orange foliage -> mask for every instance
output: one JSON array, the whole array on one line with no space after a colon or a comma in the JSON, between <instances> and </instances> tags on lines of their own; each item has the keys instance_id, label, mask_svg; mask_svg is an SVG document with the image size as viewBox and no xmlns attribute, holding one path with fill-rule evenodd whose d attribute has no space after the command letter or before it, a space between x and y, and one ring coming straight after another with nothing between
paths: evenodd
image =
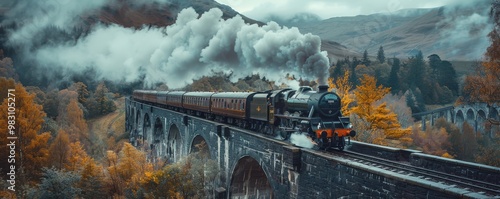
<instances>
[{"instance_id":1,"label":"orange foliage","mask_svg":"<svg viewBox=\"0 0 500 199\"><path fill-rule=\"evenodd\" d=\"M428 128L424 131L419 130L418 127L414 127L412 137L413 143L418 149L423 151L424 153L429 154L450 158L454 157L448 153L447 149L451 147L448 137L449 137L448 133L445 128Z\"/></svg>"},{"instance_id":2,"label":"orange foliage","mask_svg":"<svg viewBox=\"0 0 500 199\"><path fill-rule=\"evenodd\" d=\"M333 78L329 78L328 81L329 88L328 91L336 90L335 92L338 94L341 99L342 106L341 111L343 116L347 116L350 115L351 111L349 107L354 101L354 96L350 93L349 93L352 88L352 86L349 81L350 72L347 69L344 74L344 77L338 79L334 81Z\"/></svg>"},{"instance_id":3,"label":"orange foliage","mask_svg":"<svg viewBox=\"0 0 500 199\"><path fill-rule=\"evenodd\" d=\"M383 132L383 136L373 139L374 143L386 145L385 139L396 140L403 142L403 144L408 144L412 139L408 137L412 132L408 129L402 129L397 119L397 115L387 108L386 102L376 106L376 102L382 99L385 95L389 93L390 89L382 86L376 86L376 79L373 77L365 74L361 80L361 84L354 92L356 98L357 106L353 107L352 112L361 118L364 122L365 129L361 129L360 136L361 137L363 133L372 133L379 130Z\"/></svg>"},{"instance_id":4,"label":"orange foliage","mask_svg":"<svg viewBox=\"0 0 500 199\"><path fill-rule=\"evenodd\" d=\"M66 164L66 168L70 171L78 171L82 170L84 165L88 162L92 160L93 162L93 160L85 151L81 143L79 142L69 143L69 149L70 147L69 153L70 155L68 159L68 163Z\"/></svg>"},{"instance_id":5,"label":"orange foliage","mask_svg":"<svg viewBox=\"0 0 500 199\"><path fill-rule=\"evenodd\" d=\"M7 140L7 136L0 136L0 155L3 157L8 157L7 153L11 152L7 149L7 143L10 141L15 141L16 153L15 161L17 170L21 179L30 180L38 179L41 173L41 168L47 165L48 151L48 147L47 143L50 137L49 133L40 133L41 127L44 121L45 114L42 109L42 106L35 103L35 98L34 94L29 94L21 84L12 85L13 81L4 78L0 78L0 83L1 87L8 87L1 91L6 93L1 97L7 97L6 91L9 89L16 89L11 93L15 95L15 105L10 107L15 107L15 123L13 131L17 139L13 140ZM9 122L8 113L9 104L14 101L8 101L8 98L3 98L3 102L0 106L0 112L5 114L0 114L0 132L8 132L8 120ZM2 170L7 171L7 158L1 158Z\"/></svg>"},{"instance_id":6,"label":"orange foliage","mask_svg":"<svg viewBox=\"0 0 500 199\"><path fill-rule=\"evenodd\" d=\"M49 148L49 160L50 164L58 169L63 169L65 164L67 164L68 159L70 154L69 153L70 148L69 143L69 138L67 134L64 130L59 130L59 131L56 137L51 144Z\"/></svg>"},{"instance_id":7,"label":"orange foliage","mask_svg":"<svg viewBox=\"0 0 500 199\"><path fill-rule=\"evenodd\" d=\"M67 111L67 116L66 120L68 125L66 128L71 136L71 141L76 142L74 141L79 141L83 143L87 143L88 137L88 127L83 115L83 111L81 109L78 105L78 103L76 99L71 99L66 109Z\"/></svg>"},{"instance_id":8,"label":"orange foliage","mask_svg":"<svg viewBox=\"0 0 500 199\"><path fill-rule=\"evenodd\" d=\"M146 158L146 154L138 150L129 143L124 143L124 144L118 156L112 151L108 151L106 159L108 167L107 169L109 173L110 181L107 183L111 184L113 190L116 194L121 195L123 194L123 189L130 189L135 191L138 187L139 189L140 180L145 177L145 174L150 173L154 170L152 164L147 162Z\"/></svg>"},{"instance_id":9,"label":"orange foliage","mask_svg":"<svg viewBox=\"0 0 500 199\"><path fill-rule=\"evenodd\" d=\"M485 55L485 59L475 75L467 76L464 85L464 91L469 99L465 99L466 101L475 102L485 102L491 104L500 102L500 20L500 2L495 0L492 4L491 13L491 17L494 18L494 28L489 34L491 45L487 49ZM500 122L496 121L498 125Z\"/></svg>"}]
</instances>

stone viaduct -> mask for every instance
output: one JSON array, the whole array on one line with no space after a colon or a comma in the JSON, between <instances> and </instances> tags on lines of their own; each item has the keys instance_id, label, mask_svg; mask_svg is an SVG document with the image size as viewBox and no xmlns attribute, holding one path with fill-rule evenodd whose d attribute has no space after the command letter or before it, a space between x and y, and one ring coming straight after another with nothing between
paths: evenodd
<instances>
[{"instance_id":1,"label":"stone viaduct","mask_svg":"<svg viewBox=\"0 0 500 199\"><path fill-rule=\"evenodd\" d=\"M461 128L462 124L466 122L472 126L477 132L487 133L492 137L494 136L491 131L489 132L485 132L485 122L490 118L498 121L500 118L499 116L500 108L497 104L491 106L485 103L477 103L473 104L467 104L456 106L450 106L421 113L414 114L413 117L421 117L422 127L425 130L427 124L433 126L437 118L444 117L448 122L452 122Z\"/></svg>"},{"instance_id":2,"label":"stone viaduct","mask_svg":"<svg viewBox=\"0 0 500 199\"><path fill-rule=\"evenodd\" d=\"M126 129L130 134L131 142L136 145L142 145L149 148L148 153L175 162L197 150L196 145L205 141L205 149L211 159L217 162L219 170L214 195L210 198L357 198L364 197L387 198L452 198L477 196L470 192L428 182L423 179L405 177L397 173L351 162L338 156L328 155L320 151L296 147L291 144L248 131L154 106L137 102L127 98L125 103L126 117ZM382 148L371 147L365 152L389 157ZM454 169L460 172L473 173L481 173L466 170ZM399 149L389 149L399 153ZM465 115L469 112L466 108Z\"/></svg>"}]
</instances>

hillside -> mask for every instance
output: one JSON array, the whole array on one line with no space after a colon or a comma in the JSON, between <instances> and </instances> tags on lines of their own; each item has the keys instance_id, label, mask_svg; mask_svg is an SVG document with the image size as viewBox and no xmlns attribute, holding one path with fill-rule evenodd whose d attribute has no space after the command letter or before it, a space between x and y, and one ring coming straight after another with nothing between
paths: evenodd
<instances>
[{"instance_id":1,"label":"hillside","mask_svg":"<svg viewBox=\"0 0 500 199\"><path fill-rule=\"evenodd\" d=\"M114 102L117 108L114 112L86 121L89 127L90 137L92 144L91 154L95 157L101 158L105 155L107 150L118 150L123 142L129 141L125 139L129 135L125 131L125 99L126 98L122 97L114 100Z\"/></svg>"},{"instance_id":2,"label":"hillside","mask_svg":"<svg viewBox=\"0 0 500 199\"><path fill-rule=\"evenodd\" d=\"M465 6L453 6L430 9L405 10L393 13L364 15L349 17L336 17L312 23L294 24L304 33L310 33L318 35L324 40L337 42L355 52L361 53L366 49L370 55L376 55L378 48L383 45L387 57L392 56L403 58L413 55L420 49L425 55L436 54L447 60L468 61L480 59L489 43L486 36L490 29L488 23L488 14L489 6L487 2L477 3L474 8Z\"/></svg>"},{"instance_id":3,"label":"hillside","mask_svg":"<svg viewBox=\"0 0 500 199\"><path fill-rule=\"evenodd\" d=\"M203 13L213 8L220 8L223 12L223 18L230 18L239 15L248 23L255 24L253 23L263 24L240 14L234 10L228 6L220 4L212 0L176 0L164 1L138 2L131 0L105 0L99 5L82 5L90 7L89 11L78 16L80 24L84 30L97 23L110 24L117 24L126 27L140 28L144 26L157 26L162 27L170 25L174 23L179 12L184 8L193 7L199 13ZM25 5L17 1L6 1L0 3L0 19L3 23L2 28L9 24L4 21L7 18L19 15L23 18L22 13L8 12L14 10L29 9L31 5ZM57 8L51 8L55 5L41 3L37 6L47 7L47 10L54 9L55 12L61 10ZM33 12L33 15L38 14ZM9 20L7 22L13 22Z\"/></svg>"}]
</instances>

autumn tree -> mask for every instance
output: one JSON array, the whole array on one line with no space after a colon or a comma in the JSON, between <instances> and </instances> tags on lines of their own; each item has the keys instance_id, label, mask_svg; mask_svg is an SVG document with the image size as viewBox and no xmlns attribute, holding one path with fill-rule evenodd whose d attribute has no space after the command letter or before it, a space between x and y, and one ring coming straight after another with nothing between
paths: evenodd
<instances>
[{"instance_id":1,"label":"autumn tree","mask_svg":"<svg viewBox=\"0 0 500 199\"><path fill-rule=\"evenodd\" d=\"M397 119L397 115L388 109L386 103L382 103L376 106L376 102L382 99L390 90L381 86L377 86L375 78L371 76L366 75L361 79L361 83L354 92L357 105L352 109L352 113L356 114L365 124L363 125L366 129L361 130L358 137L362 137L364 132L370 134L375 131L381 131L384 135L373 140L374 143L386 145L388 144L386 139L391 140L397 140L402 143L405 144L409 143L412 139L408 137L411 133L409 129L402 129Z\"/></svg>"},{"instance_id":2,"label":"autumn tree","mask_svg":"<svg viewBox=\"0 0 500 199\"><path fill-rule=\"evenodd\" d=\"M9 132L9 121L16 121L13 125L13 134L0 137L0 155L3 157L8 157L9 149L7 143L14 141L15 145L16 158L15 163L18 175L22 181L33 180L38 179L41 173L41 168L47 165L48 151L48 147L47 143L50 137L50 133L41 133L40 130L44 121L45 114L42 109L42 107L34 102L35 95L28 93L22 85L18 83L14 85L12 80L8 80L4 78L0 78L0 85L7 88L1 90L3 100L0 106L0 112L5 113L0 115L0 132ZM9 165L6 158L1 158L0 160L2 171L9 171ZM8 117L9 107L9 102L15 109L15 119ZM14 89L9 92L15 95L15 105L7 96L8 89ZM16 139L7 141L7 137L15 137Z\"/></svg>"},{"instance_id":3,"label":"autumn tree","mask_svg":"<svg viewBox=\"0 0 500 199\"><path fill-rule=\"evenodd\" d=\"M74 142L69 145L69 153L70 155L66 164L65 167L67 170L76 172L82 176L78 184L78 188L82 190L81 196L84 198L101 198L105 197L105 193L104 186L105 181L104 174L102 166L98 164L95 160L86 153L81 143L79 142Z\"/></svg>"},{"instance_id":4,"label":"autumn tree","mask_svg":"<svg viewBox=\"0 0 500 199\"><path fill-rule=\"evenodd\" d=\"M88 133L88 127L86 122L84 118L83 112L79 106L78 107L78 102L74 99L72 99L67 106L66 111L67 109L67 116L66 121L67 119L67 124L66 128L67 130L71 136L71 140L72 142L79 141L82 143L88 143L89 136Z\"/></svg>"},{"instance_id":5,"label":"autumn tree","mask_svg":"<svg viewBox=\"0 0 500 199\"><path fill-rule=\"evenodd\" d=\"M78 187L82 190L81 197L84 198L104 198L107 196L104 187L104 179L103 168L99 165L92 159L83 165L83 170L80 171L81 177Z\"/></svg>"},{"instance_id":6,"label":"autumn tree","mask_svg":"<svg viewBox=\"0 0 500 199\"><path fill-rule=\"evenodd\" d=\"M69 125L69 121L67 121L67 108L71 100L77 100L78 96L78 95L75 91L67 90L69 89L64 89L59 91L58 92L57 96L58 100L58 106L57 104L58 110L57 117L56 119L59 124L59 125L64 127Z\"/></svg>"},{"instance_id":7,"label":"autumn tree","mask_svg":"<svg viewBox=\"0 0 500 199\"><path fill-rule=\"evenodd\" d=\"M463 135L459 129L453 124L453 126L447 127L447 131L449 134L449 141L451 145L449 150L448 150L450 154L458 159L460 159L462 158L464 153L465 153L464 148L464 142ZM439 122L437 119L436 126L438 126Z\"/></svg>"},{"instance_id":8,"label":"autumn tree","mask_svg":"<svg viewBox=\"0 0 500 199\"><path fill-rule=\"evenodd\" d=\"M397 115L398 120L402 128L407 128L414 124L414 120L412 116L411 108L407 106L406 100L406 96L405 95L401 95L387 94L382 99L375 103L379 106L382 102L388 104L388 108Z\"/></svg>"},{"instance_id":9,"label":"autumn tree","mask_svg":"<svg viewBox=\"0 0 500 199\"><path fill-rule=\"evenodd\" d=\"M475 162L483 164L492 165L490 166L500 167L500 148L498 147L500 144L500 139L496 138L493 138L493 139L488 136L479 134L479 139L478 137L479 145L479 149L475 157Z\"/></svg>"},{"instance_id":10,"label":"autumn tree","mask_svg":"<svg viewBox=\"0 0 500 199\"><path fill-rule=\"evenodd\" d=\"M87 85L86 85L82 82L76 82L78 83L73 83L69 89L68 87L68 90L75 91L78 95L78 102L81 104L85 104L87 99L90 95L89 91L87 89Z\"/></svg>"},{"instance_id":11,"label":"autumn tree","mask_svg":"<svg viewBox=\"0 0 500 199\"><path fill-rule=\"evenodd\" d=\"M462 141L463 145L462 146L463 150L463 154L461 154L460 159L471 162L474 161L476 152L478 151L478 145L475 134L476 134L473 127L466 122L464 122L462 128L462 135L463 133Z\"/></svg>"},{"instance_id":12,"label":"autumn tree","mask_svg":"<svg viewBox=\"0 0 500 199\"><path fill-rule=\"evenodd\" d=\"M344 71L344 76L339 78L335 80L333 78L329 78L328 81L329 87L328 91L330 91L335 90L335 91L339 96L341 100L342 106L341 111L343 116L349 116L350 114L350 108L351 102L352 104L354 100L354 96L350 93L352 86L349 81L350 73L349 71Z\"/></svg>"},{"instance_id":13,"label":"autumn tree","mask_svg":"<svg viewBox=\"0 0 500 199\"><path fill-rule=\"evenodd\" d=\"M486 52L482 64L478 66L476 74L467 76L465 80L463 91L463 95L460 101L465 102L485 102L489 104L492 104L500 102L500 1L496 0L492 4L490 15L494 24L494 28L488 35L490 39L491 43ZM500 125L500 121L489 119L490 122L496 125Z\"/></svg>"},{"instance_id":14,"label":"autumn tree","mask_svg":"<svg viewBox=\"0 0 500 199\"><path fill-rule=\"evenodd\" d=\"M64 168L67 163L70 154L69 151L70 147L69 144L70 144L68 135L65 131L61 129L58 133L56 137L52 142L49 148L49 160L50 166L54 167L60 170Z\"/></svg>"},{"instance_id":15,"label":"autumn tree","mask_svg":"<svg viewBox=\"0 0 500 199\"><path fill-rule=\"evenodd\" d=\"M432 127L428 128L424 131L422 131L417 127L413 127L412 132L411 139L412 137L414 147L419 150L422 150L424 153L434 155L450 158L453 157L448 153L447 149L449 149L451 144L448 139L449 135L445 128L440 128Z\"/></svg>"},{"instance_id":16,"label":"autumn tree","mask_svg":"<svg viewBox=\"0 0 500 199\"><path fill-rule=\"evenodd\" d=\"M138 150L129 143L124 143L124 144L118 156L112 151L108 151L107 158L107 163L108 165L107 169L110 175L111 181L112 182L108 182L116 193L116 194L120 195L127 194L135 195L139 187L140 179L144 177L145 173L152 171L152 165L146 161L146 155L142 152ZM130 191L130 193L125 193L124 190Z\"/></svg>"},{"instance_id":17,"label":"autumn tree","mask_svg":"<svg viewBox=\"0 0 500 199\"><path fill-rule=\"evenodd\" d=\"M144 178L141 179L141 185L145 190L145 196L148 197L160 195L166 196L168 198L174 198L178 197L183 198L213 198L214 196L213 190L215 189L215 181L219 171L216 161L203 158L203 151L199 151L176 163L168 165L161 170L153 172L147 172Z\"/></svg>"}]
</instances>

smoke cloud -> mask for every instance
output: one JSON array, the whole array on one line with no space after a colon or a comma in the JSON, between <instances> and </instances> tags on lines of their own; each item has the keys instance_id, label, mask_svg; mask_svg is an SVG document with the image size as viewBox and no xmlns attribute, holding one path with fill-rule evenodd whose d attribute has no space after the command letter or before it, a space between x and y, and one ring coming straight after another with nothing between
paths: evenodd
<instances>
[{"instance_id":1,"label":"smoke cloud","mask_svg":"<svg viewBox=\"0 0 500 199\"><path fill-rule=\"evenodd\" d=\"M115 25L100 25L94 26L88 35L79 39L75 42L58 45L48 45L26 52L26 57L32 57L43 68L47 71L54 70L62 71L67 74L80 73L90 68L94 69L100 78L115 81L123 81L132 82L144 78L145 86L151 86L157 83L165 83L171 88L180 88L205 75L209 75L214 72L232 73L233 81L251 74L259 73L269 79L281 82L287 73L306 79L312 79L317 80L321 83L326 83L327 71L329 63L326 52L320 50L321 41L319 37L311 34L301 34L297 28L287 28L271 22L261 27L254 25L245 24L244 20L239 16L225 20L221 18L223 14L221 10L214 8L200 15L191 8L180 11L176 23L166 28L146 28L135 30ZM87 11L103 5L105 0L92 0L83 10L71 9L57 12L60 14L51 15L40 21L34 20L31 24L24 26L11 34L10 42L19 45L28 45L29 41L36 37L37 30L42 29L58 18L72 16L57 22L58 27L71 27L75 25L74 17Z\"/></svg>"}]
</instances>

